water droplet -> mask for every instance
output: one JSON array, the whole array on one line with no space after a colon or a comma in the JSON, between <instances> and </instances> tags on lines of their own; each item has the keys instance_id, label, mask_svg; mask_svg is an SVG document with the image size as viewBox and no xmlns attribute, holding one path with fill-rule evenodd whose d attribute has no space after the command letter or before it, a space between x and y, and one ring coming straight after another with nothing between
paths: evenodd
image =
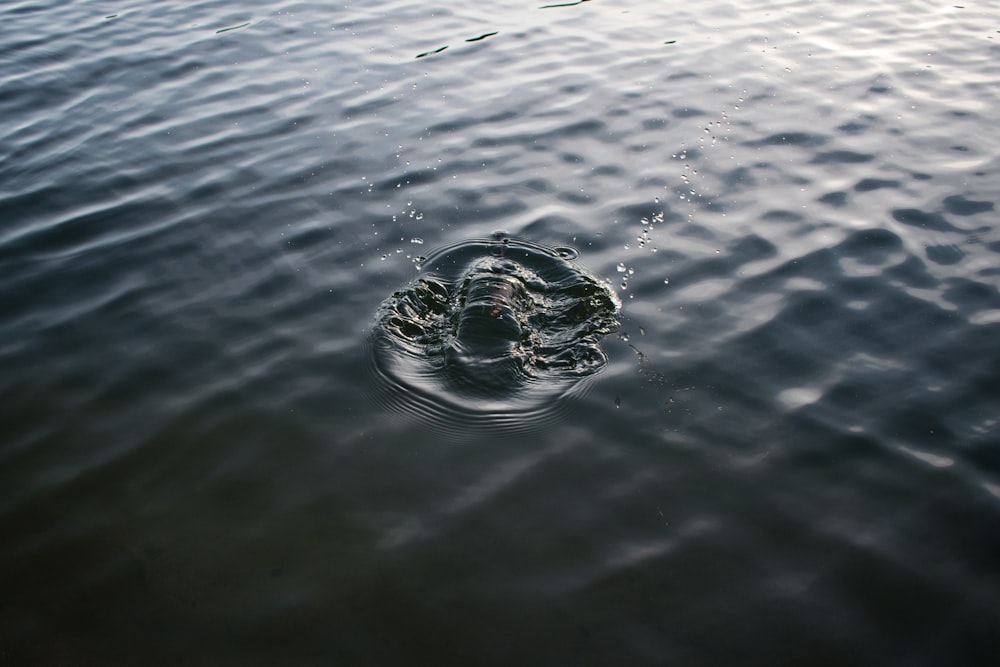
<instances>
[{"instance_id":1,"label":"water droplet","mask_svg":"<svg viewBox=\"0 0 1000 667\"><path fill-rule=\"evenodd\" d=\"M417 237L415 237L410 239L410 243L420 245L424 243L424 239Z\"/></svg>"},{"instance_id":2,"label":"water droplet","mask_svg":"<svg viewBox=\"0 0 1000 667\"><path fill-rule=\"evenodd\" d=\"M663 282L665 283L663 284L669 284L670 280L669 277L665 277Z\"/></svg>"},{"instance_id":3,"label":"water droplet","mask_svg":"<svg viewBox=\"0 0 1000 667\"><path fill-rule=\"evenodd\" d=\"M622 273L626 272L627 268L624 264L625 263L619 263L617 267L617 272Z\"/></svg>"}]
</instances>

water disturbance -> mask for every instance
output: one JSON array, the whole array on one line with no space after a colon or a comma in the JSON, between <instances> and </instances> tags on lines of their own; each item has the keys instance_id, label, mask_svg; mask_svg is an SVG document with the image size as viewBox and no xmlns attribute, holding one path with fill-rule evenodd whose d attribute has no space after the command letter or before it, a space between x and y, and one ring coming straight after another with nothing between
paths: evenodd
<instances>
[{"instance_id":1,"label":"water disturbance","mask_svg":"<svg viewBox=\"0 0 1000 667\"><path fill-rule=\"evenodd\" d=\"M995 2L841 0L681 3L659 0L359 1L41 0L0 4L0 667L144 665L710 666L994 666L1000 653L1000 18Z\"/></svg>"},{"instance_id":2,"label":"water disturbance","mask_svg":"<svg viewBox=\"0 0 1000 667\"><path fill-rule=\"evenodd\" d=\"M491 429L499 425L525 428L556 412L562 399L588 377L601 370L608 361L599 344L601 337L618 329L617 312L621 303L608 285L571 262L579 254L571 248L551 248L496 232L490 239L462 241L432 253L420 267L420 276L386 300L379 309L372 335L372 357L383 382L396 389L385 398L392 407L412 410L451 429L461 422Z\"/></svg>"}]
</instances>

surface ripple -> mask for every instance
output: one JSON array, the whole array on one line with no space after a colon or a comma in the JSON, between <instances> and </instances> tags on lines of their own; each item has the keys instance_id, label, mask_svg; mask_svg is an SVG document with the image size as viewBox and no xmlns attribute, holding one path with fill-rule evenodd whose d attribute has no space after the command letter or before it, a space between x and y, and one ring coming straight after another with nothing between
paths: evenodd
<instances>
[{"instance_id":1,"label":"surface ripple","mask_svg":"<svg viewBox=\"0 0 1000 667\"><path fill-rule=\"evenodd\" d=\"M985 4L810 2L675 4L644 2L427 3L405 0L358 3L40 2L0 6L0 635L0 664L634 664L992 664L999 652L1000 370L1000 134L996 130L1000 42L995 8ZM509 231L513 257L488 234Z\"/></svg>"},{"instance_id":2,"label":"surface ripple","mask_svg":"<svg viewBox=\"0 0 1000 667\"><path fill-rule=\"evenodd\" d=\"M457 432L472 425L487 429L531 429L554 417L567 394L581 391L581 382L601 370L608 362L598 340L618 328L617 312L620 305L613 290L572 263L578 252L568 247L550 248L497 233L488 239L465 241L437 250L420 261L420 277L391 296L380 306L371 337L372 362L383 386L379 393L385 404Z\"/></svg>"}]
</instances>

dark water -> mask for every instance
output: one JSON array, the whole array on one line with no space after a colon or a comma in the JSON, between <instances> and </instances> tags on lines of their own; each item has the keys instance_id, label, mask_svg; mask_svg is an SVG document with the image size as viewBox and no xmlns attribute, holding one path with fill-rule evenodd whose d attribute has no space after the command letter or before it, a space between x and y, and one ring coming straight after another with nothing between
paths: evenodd
<instances>
[{"instance_id":1,"label":"dark water","mask_svg":"<svg viewBox=\"0 0 1000 667\"><path fill-rule=\"evenodd\" d=\"M993 665L1000 645L1000 135L1000 10L991 3L676 3L594 0L560 8L542 4L13 2L0 13L0 665L229 664ZM420 255L498 230L547 246L577 248L579 266L611 284L622 304L619 331L600 342L609 363L542 428L526 434L416 419L379 401L368 339L381 302L416 277Z\"/></svg>"},{"instance_id":2,"label":"dark water","mask_svg":"<svg viewBox=\"0 0 1000 667\"><path fill-rule=\"evenodd\" d=\"M609 360L600 345L602 337L619 330L620 302L612 287L573 263L578 253L569 247L551 248L496 232L488 238L468 240L450 245L418 260L420 272L414 280L390 296L378 310L369 341L374 374L379 387L376 393L387 407L398 410L444 434L452 431L461 441L486 433L494 435L540 430L559 417L560 409L588 385L588 379L603 370Z\"/></svg>"}]
</instances>

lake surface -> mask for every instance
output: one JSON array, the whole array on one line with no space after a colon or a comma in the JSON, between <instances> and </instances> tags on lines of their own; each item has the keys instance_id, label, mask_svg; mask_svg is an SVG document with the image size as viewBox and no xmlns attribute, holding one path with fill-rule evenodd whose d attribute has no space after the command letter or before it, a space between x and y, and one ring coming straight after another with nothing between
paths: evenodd
<instances>
[{"instance_id":1,"label":"lake surface","mask_svg":"<svg viewBox=\"0 0 1000 667\"><path fill-rule=\"evenodd\" d=\"M633 0L543 6L545 2L145 3L131 2L7 2L0 9L0 659L2 665L964 665L995 664L1000 638L1000 12L995 3L735 2L688 4ZM545 246L574 248L581 268L610 287L621 303L619 329L599 341L608 363L555 411L529 404L522 420L438 419L387 407L369 340L380 304L415 278L434 249L499 232Z\"/></svg>"}]
</instances>

